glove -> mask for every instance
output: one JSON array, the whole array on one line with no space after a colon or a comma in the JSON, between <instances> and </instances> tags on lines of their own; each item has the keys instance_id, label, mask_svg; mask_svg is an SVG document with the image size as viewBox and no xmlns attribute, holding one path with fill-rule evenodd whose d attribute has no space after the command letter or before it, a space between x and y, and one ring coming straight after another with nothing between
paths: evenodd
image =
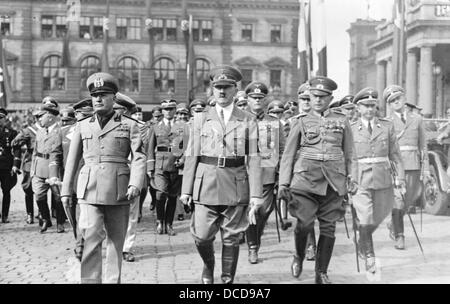
<instances>
[{"instance_id":1,"label":"glove","mask_svg":"<svg viewBox=\"0 0 450 304\"><path fill-rule=\"evenodd\" d=\"M397 177L395 180L395 185L400 191L403 195L406 193L406 184L404 179L401 179Z\"/></svg>"},{"instance_id":2,"label":"glove","mask_svg":"<svg viewBox=\"0 0 450 304\"><path fill-rule=\"evenodd\" d=\"M354 181L350 175L347 180L347 189L348 191L351 195L355 195L357 192L358 188L358 184L355 180Z\"/></svg>"},{"instance_id":3,"label":"glove","mask_svg":"<svg viewBox=\"0 0 450 304\"><path fill-rule=\"evenodd\" d=\"M63 196L62 198L61 196L61 201L63 206L67 208L71 206L72 205L71 201L71 197L69 196Z\"/></svg>"},{"instance_id":4,"label":"glove","mask_svg":"<svg viewBox=\"0 0 450 304\"><path fill-rule=\"evenodd\" d=\"M130 185L132 186L129 186L127 192L126 197L127 195L127 200L131 200L139 196L140 194L140 190L134 186Z\"/></svg>"},{"instance_id":5,"label":"glove","mask_svg":"<svg viewBox=\"0 0 450 304\"><path fill-rule=\"evenodd\" d=\"M263 203L263 199L259 198L251 198L250 203L250 207L248 215L250 225L251 224L256 225L256 221L257 213L260 207Z\"/></svg>"},{"instance_id":6,"label":"glove","mask_svg":"<svg viewBox=\"0 0 450 304\"><path fill-rule=\"evenodd\" d=\"M280 184L278 191L278 198L285 200L286 202L290 202L292 200L292 196L289 187L281 185Z\"/></svg>"}]
</instances>

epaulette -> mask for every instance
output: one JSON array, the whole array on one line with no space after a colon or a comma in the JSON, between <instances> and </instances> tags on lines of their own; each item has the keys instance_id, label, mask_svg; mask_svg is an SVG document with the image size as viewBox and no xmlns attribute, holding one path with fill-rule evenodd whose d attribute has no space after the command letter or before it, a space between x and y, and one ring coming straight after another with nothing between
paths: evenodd
<instances>
[{"instance_id":1,"label":"epaulette","mask_svg":"<svg viewBox=\"0 0 450 304\"><path fill-rule=\"evenodd\" d=\"M87 116L82 118L77 121L78 122L85 120L88 118L92 118L93 116L93 114L91 114Z\"/></svg>"},{"instance_id":2,"label":"epaulette","mask_svg":"<svg viewBox=\"0 0 450 304\"><path fill-rule=\"evenodd\" d=\"M352 126L356 124L357 124L358 121L356 120L357 121L350 122L351 127Z\"/></svg>"},{"instance_id":3,"label":"epaulette","mask_svg":"<svg viewBox=\"0 0 450 304\"><path fill-rule=\"evenodd\" d=\"M342 115L347 115L341 111L343 110L339 108L329 108L329 112L330 111L334 113Z\"/></svg>"},{"instance_id":4,"label":"epaulette","mask_svg":"<svg viewBox=\"0 0 450 304\"><path fill-rule=\"evenodd\" d=\"M385 117L379 117L378 119L382 121L386 121L390 122L393 121L389 118Z\"/></svg>"},{"instance_id":5,"label":"epaulette","mask_svg":"<svg viewBox=\"0 0 450 304\"><path fill-rule=\"evenodd\" d=\"M292 117L293 118L298 119L298 118L307 116L308 113L301 113L297 115Z\"/></svg>"},{"instance_id":6,"label":"epaulette","mask_svg":"<svg viewBox=\"0 0 450 304\"><path fill-rule=\"evenodd\" d=\"M126 114L121 114L121 116L123 116L136 122L139 123L139 121ZM117 117L120 117L120 115L117 115Z\"/></svg>"}]
</instances>

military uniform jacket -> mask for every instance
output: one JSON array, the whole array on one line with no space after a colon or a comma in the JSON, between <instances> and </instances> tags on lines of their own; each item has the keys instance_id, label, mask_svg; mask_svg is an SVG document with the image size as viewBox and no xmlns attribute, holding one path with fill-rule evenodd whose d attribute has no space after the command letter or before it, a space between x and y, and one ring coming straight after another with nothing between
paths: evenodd
<instances>
[{"instance_id":1,"label":"military uniform jacket","mask_svg":"<svg viewBox=\"0 0 450 304\"><path fill-rule=\"evenodd\" d=\"M12 143L13 147L14 161L14 166L21 168L21 170L29 173L31 169L32 155L36 139L37 130L42 129L35 124L31 126L28 126L24 129L19 132L15 138Z\"/></svg>"},{"instance_id":2,"label":"military uniform jacket","mask_svg":"<svg viewBox=\"0 0 450 304\"><path fill-rule=\"evenodd\" d=\"M60 178L61 170L63 163L63 152L62 143L61 128L59 124L56 122L49 133L46 128L39 129L36 134L36 138L32 156L32 161L30 175L42 178L56 177Z\"/></svg>"},{"instance_id":3,"label":"military uniform jacket","mask_svg":"<svg viewBox=\"0 0 450 304\"><path fill-rule=\"evenodd\" d=\"M141 189L144 177L146 157L137 121L115 113L102 130L96 115L81 120L76 124L67 159L61 196L70 196L79 162L82 157L85 162L79 173L76 193L80 203L85 203L103 205L129 204L126 195L129 185ZM130 167L128 159L131 152L131 162Z\"/></svg>"},{"instance_id":4,"label":"military uniform jacket","mask_svg":"<svg viewBox=\"0 0 450 304\"><path fill-rule=\"evenodd\" d=\"M196 113L190 123L185 126L190 129L185 132L188 143L185 153L185 159L182 188L182 194L192 195L193 201L200 204L211 205L229 205L248 204L250 197L262 198L262 170L258 153L258 133L256 121L254 115L234 107L226 127L221 123L215 107L211 107L208 112ZM238 157L246 157L246 164L241 166L220 168L216 166L200 162L200 156L233 158Z\"/></svg>"},{"instance_id":5,"label":"military uniform jacket","mask_svg":"<svg viewBox=\"0 0 450 304\"><path fill-rule=\"evenodd\" d=\"M61 176L65 175L64 174L64 169L66 165L68 155L70 147L70 144L75 130L76 124L71 124L73 125L68 125L61 127L62 144L63 152L63 162L64 166L62 169ZM81 160L78 166L77 172L75 176L78 176L79 172L83 166L84 164L83 160ZM75 192L76 190L77 184L76 179L73 188Z\"/></svg>"},{"instance_id":6,"label":"military uniform jacket","mask_svg":"<svg viewBox=\"0 0 450 304\"><path fill-rule=\"evenodd\" d=\"M351 124L355 146L355 150L353 155L354 163L358 163L358 166L354 166L352 176L358 183L361 188L376 190L392 187L393 181L391 174L391 170L390 161L394 161L397 165L399 177L404 179L403 165L394 128L393 123L384 118L374 118L372 136L369 132L360 119Z\"/></svg>"},{"instance_id":7,"label":"military uniform jacket","mask_svg":"<svg viewBox=\"0 0 450 304\"><path fill-rule=\"evenodd\" d=\"M416 114L410 113L406 113L406 124L404 124L400 117L394 113L392 113L390 118L393 122L404 166L404 170L421 170L422 163L423 163L425 171L429 171L429 167L427 145L425 131L422 118Z\"/></svg>"},{"instance_id":8,"label":"military uniform jacket","mask_svg":"<svg viewBox=\"0 0 450 304\"><path fill-rule=\"evenodd\" d=\"M274 184L277 180L276 175L278 172L280 160L284 150L285 140L283 127L279 119L263 113L256 117L257 121L259 138L258 143L259 151L261 159L261 163L263 180L263 185L270 184Z\"/></svg>"},{"instance_id":9,"label":"military uniform jacket","mask_svg":"<svg viewBox=\"0 0 450 304\"><path fill-rule=\"evenodd\" d=\"M172 123L172 127L165 124L164 119L158 123L153 125L150 131L149 138L148 156L147 165L147 171L159 170L169 172L177 172L178 170L175 166L176 161L181 155L181 149L179 149L179 143L178 138L182 138L182 130L185 124L181 125L173 120ZM181 130L181 137L180 134L180 128Z\"/></svg>"},{"instance_id":10,"label":"military uniform jacket","mask_svg":"<svg viewBox=\"0 0 450 304\"><path fill-rule=\"evenodd\" d=\"M279 185L290 186L292 190L296 190L321 195L326 195L327 188L329 184L341 197L347 193L347 177L352 171L353 137L349 123L345 115L335 110L328 110L324 112L322 118L311 113L304 113L299 116L297 122L293 123L285 148L280 167L280 172Z\"/></svg>"},{"instance_id":11,"label":"military uniform jacket","mask_svg":"<svg viewBox=\"0 0 450 304\"><path fill-rule=\"evenodd\" d=\"M9 127L7 126L3 126L5 127L0 127L0 170L11 170L11 169L13 165L13 156L12 143L14 139L17 135L17 132Z\"/></svg>"}]
</instances>

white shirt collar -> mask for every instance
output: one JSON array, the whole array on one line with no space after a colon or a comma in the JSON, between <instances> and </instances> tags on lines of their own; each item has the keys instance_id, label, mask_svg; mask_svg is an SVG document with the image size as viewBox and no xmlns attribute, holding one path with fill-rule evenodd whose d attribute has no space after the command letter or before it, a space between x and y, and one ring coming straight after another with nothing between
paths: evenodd
<instances>
[{"instance_id":1,"label":"white shirt collar","mask_svg":"<svg viewBox=\"0 0 450 304\"><path fill-rule=\"evenodd\" d=\"M402 114L404 114L405 118L406 121L407 117L407 113L405 109L404 111L399 113L400 112L394 111L394 112L400 119Z\"/></svg>"},{"instance_id":2,"label":"white shirt collar","mask_svg":"<svg viewBox=\"0 0 450 304\"><path fill-rule=\"evenodd\" d=\"M165 125L169 125L169 120L168 119L164 117L163 120L162 120ZM174 119L170 120L170 122L171 123L170 126L173 126L174 123Z\"/></svg>"},{"instance_id":3,"label":"white shirt collar","mask_svg":"<svg viewBox=\"0 0 450 304\"><path fill-rule=\"evenodd\" d=\"M53 130L57 124L58 123L55 123L53 124L47 128L48 132L49 135Z\"/></svg>"},{"instance_id":4,"label":"white shirt collar","mask_svg":"<svg viewBox=\"0 0 450 304\"><path fill-rule=\"evenodd\" d=\"M368 124L369 120L365 119L366 118L361 117L362 124L367 128L368 128ZM374 128L374 123L375 119L373 117L370 121L372 129Z\"/></svg>"},{"instance_id":5,"label":"white shirt collar","mask_svg":"<svg viewBox=\"0 0 450 304\"><path fill-rule=\"evenodd\" d=\"M232 112L234 108L234 103L231 103L231 104L225 107L222 107L218 104L215 105L217 113L217 114L220 118L220 112L223 108L224 116L224 121L225 125L227 124L231 116Z\"/></svg>"}]
</instances>

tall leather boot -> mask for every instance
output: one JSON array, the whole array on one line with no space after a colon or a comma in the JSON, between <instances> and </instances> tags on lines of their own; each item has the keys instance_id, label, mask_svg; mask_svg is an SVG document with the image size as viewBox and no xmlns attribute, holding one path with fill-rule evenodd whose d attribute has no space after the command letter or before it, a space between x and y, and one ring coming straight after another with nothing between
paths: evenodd
<instances>
[{"instance_id":1,"label":"tall leather boot","mask_svg":"<svg viewBox=\"0 0 450 304\"><path fill-rule=\"evenodd\" d=\"M328 267L332 254L335 241L335 238L331 238L326 236L320 235L318 243L316 258L315 271L316 272L315 279L316 284L332 284L328 277L327 272Z\"/></svg>"},{"instance_id":2,"label":"tall leather boot","mask_svg":"<svg viewBox=\"0 0 450 304\"><path fill-rule=\"evenodd\" d=\"M255 225L251 224L246 231L246 236L248 247L248 259L249 263L253 264L257 264L258 262L258 239L257 237L258 229L257 225Z\"/></svg>"},{"instance_id":3,"label":"tall leather boot","mask_svg":"<svg viewBox=\"0 0 450 304\"><path fill-rule=\"evenodd\" d=\"M375 257L373 245L372 233L373 229L372 225L361 225L360 228L360 250L363 254L363 259L364 257L365 263L366 271L373 272L375 272Z\"/></svg>"},{"instance_id":4,"label":"tall leather boot","mask_svg":"<svg viewBox=\"0 0 450 304\"><path fill-rule=\"evenodd\" d=\"M306 259L309 261L313 261L315 260L316 250L316 242L314 225L313 227L309 233L308 234L306 250Z\"/></svg>"},{"instance_id":5,"label":"tall leather boot","mask_svg":"<svg viewBox=\"0 0 450 304\"><path fill-rule=\"evenodd\" d=\"M157 234L163 234L165 231L164 222L165 216L165 212L166 198L163 194L161 198L156 200L156 209L157 221L157 225L156 230Z\"/></svg>"},{"instance_id":6,"label":"tall leather boot","mask_svg":"<svg viewBox=\"0 0 450 304\"><path fill-rule=\"evenodd\" d=\"M214 282L214 270L215 262L213 242L208 242L202 243L200 244L196 242L196 246L199 253L204 263L204 265L201 279L203 284L213 284Z\"/></svg>"},{"instance_id":7,"label":"tall leather boot","mask_svg":"<svg viewBox=\"0 0 450 304\"><path fill-rule=\"evenodd\" d=\"M174 230L172 225L175 213L176 207L177 199L178 198L169 196L167 200L165 214L165 220L164 218L165 224L165 233L171 236L173 236L177 234Z\"/></svg>"},{"instance_id":8,"label":"tall leather boot","mask_svg":"<svg viewBox=\"0 0 450 304\"><path fill-rule=\"evenodd\" d=\"M308 238L308 236L310 230L301 229L303 230L296 229L294 232L294 239L295 243L296 253L294 256L291 266L291 273L293 277L298 278L302 272L303 267L303 263L305 256L305 251Z\"/></svg>"},{"instance_id":9,"label":"tall leather boot","mask_svg":"<svg viewBox=\"0 0 450 304\"><path fill-rule=\"evenodd\" d=\"M222 273L221 278L223 283L226 284L232 284L234 280L239 254L239 246L229 246L223 245L222 248Z\"/></svg>"},{"instance_id":10,"label":"tall leather boot","mask_svg":"<svg viewBox=\"0 0 450 304\"><path fill-rule=\"evenodd\" d=\"M404 215L404 211L400 209L393 209L392 212L392 217L393 227L395 239L395 244L394 246L396 249L403 250L405 249L404 228L404 224L403 219Z\"/></svg>"}]
</instances>

